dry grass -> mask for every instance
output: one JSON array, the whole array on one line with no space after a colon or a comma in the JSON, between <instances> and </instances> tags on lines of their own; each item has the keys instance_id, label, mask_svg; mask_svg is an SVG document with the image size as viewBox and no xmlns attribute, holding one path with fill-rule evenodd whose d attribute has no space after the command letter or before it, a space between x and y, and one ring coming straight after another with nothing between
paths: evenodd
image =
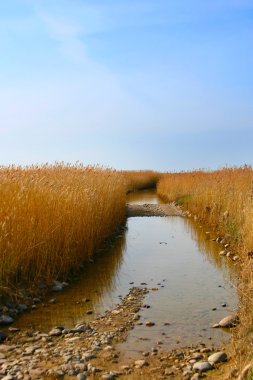
<instances>
[{"instance_id":1,"label":"dry grass","mask_svg":"<svg viewBox=\"0 0 253 380\"><path fill-rule=\"evenodd\" d=\"M144 170L142 171L123 171L121 172L124 177L125 177L127 185L127 192L137 191L139 190L151 188L155 188L158 181L159 181L160 177L160 173L148 170Z\"/></svg>"},{"instance_id":2,"label":"dry grass","mask_svg":"<svg viewBox=\"0 0 253 380\"><path fill-rule=\"evenodd\" d=\"M57 164L53 166L46 165L41 167L33 166L25 168L17 167L0 168L0 287L7 290L20 283L33 284L41 280L49 282L66 274L73 268L79 267L81 263L92 255L105 239L109 237L125 219L125 204L126 184L123 176L112 170L98 168Z\"/></svg>"},{"instance_id":3,"label":"dry grass","mask_svg":"<svg viewBox=\"0 0 253 380\"><path fill-rule=\"evenodd\" d=\"M230 244L230 249L240 256L240 271L238 271L238 292L240 300L240 310L241 326L234 340L237 353L238 366L242 366L247 359L251 358L253 350L252 342L253 320L253 301L252 297L253 293L253 251L253 170L248 165L240 168L226 168L212 172L196 171L192 172L164 174L161 179L157 187L158 194L168 201L175 201L191 212L191 215L199 219L210 227ZM241 355L239 355L239 350L241 350Z\"/></svg>"}]
</instances>

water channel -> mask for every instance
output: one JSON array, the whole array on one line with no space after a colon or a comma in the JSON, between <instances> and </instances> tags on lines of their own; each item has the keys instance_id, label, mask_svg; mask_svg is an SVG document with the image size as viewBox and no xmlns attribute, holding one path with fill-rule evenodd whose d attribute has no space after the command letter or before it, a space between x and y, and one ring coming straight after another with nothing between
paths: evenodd
<instances>
[{"instance_id":1,"label":"water channel","mask_svg":"<svg viewBox=\"0 0 253 380\"><path fill-rule=\"evenodd\" d=\"M127 219L127 229L114 243L112 247L96 255L93 263L87 263L80 278L61 293L54 293L48 296L47 302L53 296L56 300L55 304L46 303L37 309L23 315L16 320L14 325L21 328L34 328L46 332L54 326L72 327L74 323L83 320L88 321L119 303L122 296L126 295L132 286L140 286L145 283L150 290L143 303L151 307L141 309L140 313L142 325L138 325L130 332L128 340L120 347L131 356L138 352L148 350L159 341L167 349L204 342L209 345L221 345L229 339L229 332L210 328L212 324L217 322L236 308L237 304L236 283L236 268L233 262L226 258L219 256L220 246L210 238L205 229L188 219L181 217L133 217ZM146 203L162 203L154 191L150 190L128 195L128 202L137 204ZM147 320L155 321L155 326L150 328L144 325ZM86 315L87 310L93 310L93 315ZM82 302L85 297L90 302Z\"/></svg>"}]
</instances>

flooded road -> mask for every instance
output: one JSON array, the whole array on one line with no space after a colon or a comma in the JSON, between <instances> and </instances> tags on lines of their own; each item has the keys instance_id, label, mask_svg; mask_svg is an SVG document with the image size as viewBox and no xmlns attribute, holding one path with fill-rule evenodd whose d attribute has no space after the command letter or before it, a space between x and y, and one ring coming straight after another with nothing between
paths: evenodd
<instances>
[{"instance_id":1,"label":"flooded road","mask_svg":"<svg viewBox=\"0 0 253 380\"><path fill-rule=\"evenodd\" d=\"M83 320L89 321L99 314L113 307L119 302L121 297L126 295L131 287L143 285L151 290L144 301L147 307L141 308L139 324L130 332L128 340L120 346L130 357L141 351L148 350L159 342L166 349L194 344L201 342L217 345L221 344L229 339L229 334L225 331L210 328L210 325L217 322L236 308L237 304L236 286L236 272L234 263L226 258L219 256L220 245L212 241L206 231L190 220L180 217L134 217L128 219L126 231L117 240L111 248L96 255L93 263L88 263L76 282L61 293L53 293L46 299L55 298L56 304L47 303L20 317L14 325L21 328L27 328L32 327L46 332L54 326L72 327L76 322ZM153 191L129 194L128 202L137 204L162 202ZM145 321L152 321L156 324L152 327L145 327ZM88 310L94 314L87 315Z\"/></svg>"}]
</instances>

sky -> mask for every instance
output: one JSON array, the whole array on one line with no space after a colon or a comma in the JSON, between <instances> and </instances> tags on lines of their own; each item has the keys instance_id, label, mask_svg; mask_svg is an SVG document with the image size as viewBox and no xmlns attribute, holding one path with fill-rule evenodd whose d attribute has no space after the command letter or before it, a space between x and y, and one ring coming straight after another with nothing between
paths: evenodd
<instances>
[{"instance_id":1,"label":"sky","mask_svg":"<svg viewBox=\"0 0 253 380\"><path fill-rule=\"evenodd\" d=\"M0 165L24 165L60 161L68 163L82 162L86 165L97 165L119 169L150 169L162 171L174 171L198 169L213 169L229 166L253 165L253 0L123 0L7 0L0 3Z\"/></svg>"}]
</instances>

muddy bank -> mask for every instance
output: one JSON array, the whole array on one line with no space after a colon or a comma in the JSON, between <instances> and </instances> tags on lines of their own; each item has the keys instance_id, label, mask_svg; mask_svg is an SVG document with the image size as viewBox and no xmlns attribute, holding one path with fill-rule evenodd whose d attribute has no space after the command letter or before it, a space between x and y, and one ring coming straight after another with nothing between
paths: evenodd
<instances>
[{"instance_id":1,"label":"muddy bank","mask_svg":"<svg viewBox=\"0 0 253 380\"><path fill-rule=\"evenodd\" d=\"M158 216L162 217L169 216L184 216L184 212L177 206L173 203L169 203L171 204L127 204L126 213L127 211L127 217L137 217L154 216Z\"/></svg>"},{"instance_id":2,"label":"muddy bank","mask_svg":"<svg viewBox=\"0 0 253 380\"><path fill-rule=\"evenodd\" d=\"M50 331L44 332L33 330L19 331L12 329L11 334L0 347L0 378L5 380L60 379L113 379L117 378L128 379L200 379L204 373L213 371L223 365L228 359L224 352L212 357L213 349L201 344L197 346L182 348L168 352L163 352L162 344L158 341L156 346L150 348L150 350L141 354L138 360L128 361L124 360L124 353L117 349L118 343L125 341L129 332L139 321L139 312L143 306L143 298L150 291L146 288L132 288L117 306L89 323L80 322L71 329L66 329L62 326L57 326ZM146 325L147 329L152 328L154 324L151 320Z\"/></svg>"}]
</instances>

